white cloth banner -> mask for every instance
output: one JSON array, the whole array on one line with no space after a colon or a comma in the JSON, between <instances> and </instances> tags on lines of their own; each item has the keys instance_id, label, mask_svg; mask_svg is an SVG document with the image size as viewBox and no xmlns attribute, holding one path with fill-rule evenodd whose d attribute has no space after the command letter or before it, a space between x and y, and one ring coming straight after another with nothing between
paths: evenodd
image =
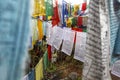
<instances>
[{"instance_id":1,"label":"white cloth banner","mask_svg":"<svg viewBox=\"0 0 120 80\"><path fill-rule=\"evenodd\" d=\"M84 57L86 52L84 51L86 51L85 47L86 43L86 33L84 32L77 32L76 39L75 49L74 58L83 62L84 62Z\"/></svg>"},{"instance_id":2,"label":"white cloth banner","mask_svg":"<svg viewBox=\"0 0 120 80\"><path fill-rule=\"evenodd\" d=\"M49 31L47 39L47 43L52 46L54 39L56 31L57 28L55 27L51 28L53 27L49 27L48 30L49 30L48 33Z\"/></svg>"},{"instance_id":3,"label":"white cloth banner","mask_svg":"<svg viewBox=\"0 0 120 80\"><path fill-rule=\"evenodd\" d=\"M63 34L63 29L59 27L56 27L54 37L54 39L52 44L58 51L60 47L62 42Z\"/></svg>"},{"instance_id":4,"label":"white cloth banner","mask_svg":"<svg viewBox=\"0 0 120 80\"><path fill-rule=\"evenodd\" d=\"M119 77L120 77L120 60L119 60L115 62L112 68L112 69L111 73Z\"/></svg>"},{"instance_id":5,"label":"white cloth banner","mask_svg":"<svg viewBox=\"0 0 120 80\"><path fill-rule=\"evenodd\" d=\"M51 32L52 28L52 25L50 21L48 22L46 22L46 37L50 37Z\"/></svg>"},{"instance_id":6,"label":"white cloth banner","mask_svg":"<svg viewBox=\"0 0 120 80\"><path fill-rule=\"evenodd\" d=\"M64 30L64 37L63 41L62 50L65 54L70 55L71 55L71 54L73 47L74 42L75 32L71 30Z\"/></svg>"}]
</instances>

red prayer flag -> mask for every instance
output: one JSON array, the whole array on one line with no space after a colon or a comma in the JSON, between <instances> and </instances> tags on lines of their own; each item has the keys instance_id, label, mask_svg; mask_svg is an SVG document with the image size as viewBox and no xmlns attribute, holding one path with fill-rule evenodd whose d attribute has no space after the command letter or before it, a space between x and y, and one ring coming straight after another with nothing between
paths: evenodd
<instances>
[{"instance_id":1,"label":"red prayer flag","mask_svg":"<svg viewBox=\"0 0 120 80\"><path fill-rule=\"evenodd\" d=\"M83 32L84 31L80 28L72 28L72 30L79 32Z\"/></svg>"},{"instance_id":2,"label":"red prayer flag","mask_svg":"<svg viewBox=\"0 0 120 80\"><path fill-rule=\"evenodd\" d=\"M83 3L82 4L82 11L85 11L87 6L87 3L85 2Z\"/></svg>"},{"instance_id":3,"label":"red prayer flag","mask_svg":"<svg viewBox=\"0 0 120 80\"><path fill-rule=\"evenodd\" d=\"M58 25L59 21L60 22L58 10L58 1L56 0L55 2L56 6L53 8L54 10L53 9L54 13L52 17L52 26Z\"/></svg>"},{"instance_id":4,"label":"red prayer flag","mask_svg":"<svg viewBox=\"0 0 120 80\"><path fill-rule=\"evenodd\" d=\"M75 33L74 43L76 43L76 33L79 32L83 32L84 31L80 28L73 28L71 29L78 32L76 32Z\"/></svg>"},{"instance_id":5,"label":"red prayer flag","mask_svg":"<svg viewBox=\"0 0 120 80\"><path fill-rule=\"evenodd\" d=\"M48 45L48 58L50 62L51 60L52 55L51 51L51 47L52 46Z\"/></svg>"},{"instance_id":6,"label":"red prayer flag","mask_svg":"<svg viewBox=\"0 0 120 80\"><path fill-rule=\"evenodd\" d=\"M82 16L79 16L77 22L77 26L81 26L82 24Z\"/></svg>"}]
</instances>

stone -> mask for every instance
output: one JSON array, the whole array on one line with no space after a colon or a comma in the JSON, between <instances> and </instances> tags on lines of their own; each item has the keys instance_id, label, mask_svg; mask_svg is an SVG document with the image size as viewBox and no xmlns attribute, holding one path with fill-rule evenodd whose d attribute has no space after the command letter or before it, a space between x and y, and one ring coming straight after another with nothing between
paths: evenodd
<instances>
[{"instance_id":1,"label":"stone","mask_svg":"<svg viewBox=\"0 0 120 80\"><path fill-rule=\"evenodd\" d=\"M79 74L75 72L71 72L68 76L71 80L77 80L78 75Z\"/></svg>"}]
</instances>

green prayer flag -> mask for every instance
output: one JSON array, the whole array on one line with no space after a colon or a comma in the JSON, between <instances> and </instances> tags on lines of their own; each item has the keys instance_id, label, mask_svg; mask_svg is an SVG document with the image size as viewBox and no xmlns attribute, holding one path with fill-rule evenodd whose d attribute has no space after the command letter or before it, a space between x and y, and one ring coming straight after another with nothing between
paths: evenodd
<instances>
[{"instance_id":1,"label":"green prayer flag","mask_svg":"<svg viewBox=\"0 0 120 80\"><path fill-rule=\"evenodd\" d=\"M43 58L44 56L44 62L43 60L44 64L44 69L46 70L48 67L49 62L48 61L48 55L47 51L45 51Z\"/></svg>"},{"instance_id":2,"label":"green prayer flag","mask_svg":"<svg viewBox=\"0 0 120 80\"><path fill-rule=\"evenodd\" d=\"M46 8L46 16L48 20L48 17L53 15L53 0L46 0L45 4Z\"/></svg>"},{"instance_id":3,"label":"green prayer flag","mask_svg":"<svg viewBox=\"0 0 120 80\"><path fill-rule=\"evenodd\" d=\"M76 26L77 24L77 18L73 17L72 20L72 26Z\"/></svg>"},{"instance_id":4,"label":"green prayer flag","mask_svg":"<svg viewBox=\"0 0 120 80\"><path fill-rule=\"evenodd\" d=\"M83 32L87 32L87 29L83 29Z\"/></svg>"}]
</instances>

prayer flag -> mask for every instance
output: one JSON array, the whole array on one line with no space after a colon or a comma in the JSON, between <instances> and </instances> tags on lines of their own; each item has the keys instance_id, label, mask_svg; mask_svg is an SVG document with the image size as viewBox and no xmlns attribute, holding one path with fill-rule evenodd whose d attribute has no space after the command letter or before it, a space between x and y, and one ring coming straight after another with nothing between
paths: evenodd
<instances>
[{"instance_id":1,"label":"prayer flag","mask_svg":"<svg viewBox=\"0 0 120 80\"><path fill-rule=\"evenodd\" d=\"M54 13L52 19L52 26L58 25L60 21L59 17L58 8L58 0L55 0L55 7L53 8L54 10L53 9Z\"/></svg>"},{"instance_id":2,"label":"prayer flag","mask_svg":"<svg viewBox=\"0 0 120 80\"><path fill-rule=\"evenodd\" d=\"M42 57L37 65L36 64L35 70L35 74L36 80L42 80L43 78L43 59Z\"/></svg>"},{"instance_id":3,"label":"prayer flag","mask_svg":"<svg viewBox=\"0 0 120 80\"><path fill-rule=\"evenodd\" d=\"M83 19L82 16L79 16L77 22L77 26L81 26L83 21L81 20Z\"/></svg>"},{"instance_id":4,"label":"prayer flag","mask_svg":"<svg viewBox=\"0 0 120 80\"><path fill-rule=\"evenodd\" d=\"M83 3L82 4L82 11L85 11L87 6L87 3L85 2Z\"/></svg>"},{"instance_id":5,"label":"prayer flag","mask_svg":"<svg viewBox=\"0 0 120 80\"><path fill-rule=\"evenodd\" d=\"M52 54L51 51L51 47L52 46L48 45L48 58L50 62L51 60L52 55L51 57Z\"/></svg>"},{"instance_id":6,"label":"prayer flag","mask_svg":"<svg viewBox=\"0 0 120 80\"><path fill-rule=\"evenodd\" d=\"M38 21L38 30L39 36L39 40L42 40L43 36L43 25L41 24L43 24L41 20L39 18Z\"/></svg>"},{"instance_id":7,"label":"prayer flag","mask_svg":"<svg viewBox=\"0 0 120 80\"><path fill-rule=\"evenodd\" d=\"M48 66L48 52L46 50L43 56L44 58L43 63L44 61L44 69L46 70Z\"/></svg>"}]
</instances>

